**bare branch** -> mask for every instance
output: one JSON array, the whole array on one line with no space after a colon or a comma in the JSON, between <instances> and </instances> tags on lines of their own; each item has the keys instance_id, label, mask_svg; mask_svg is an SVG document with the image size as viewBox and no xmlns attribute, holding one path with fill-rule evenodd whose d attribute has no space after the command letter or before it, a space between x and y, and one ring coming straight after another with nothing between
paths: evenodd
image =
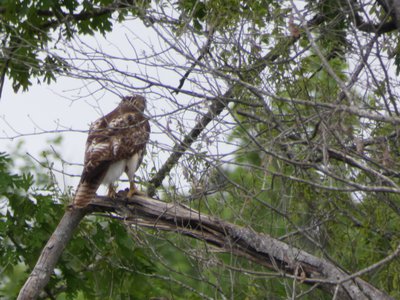
<instances>
[{"instance_id":1,"label":"bare branch","mask_svg":"<svg viewBox=\"0 0 400 300\"><path fill-rule=\"evenodd\" d=\"M97 197L93 203L95 209L115 210L124 222L133 226L143 226L151 228L177 232L181 234L201 240L223 249L227 252L244 257L276 271L306 283L312 284L318 282L323 289L333 294L338 283L342 286L339 290L340 299L363 299L367 298L378 299L392 299L361 279L347 274L331 263L265 234L258 233L249 228L241 227L211 216L203 214L191 208L178 203L169 203L145 197L136 197L132 200L122 199L115 199L112 203L108 197ZM399 255L399 250L395 252L377 264L381 266ZM365 268L360 275L376 267L375 263L371 268Z\"/></svg>"},{"instance_id":2,"label":"bare branch","mask_svg":"<svg viewBox=\"0 0 400 300\"><path fill-rule=\"evenodd\" d=\"M75 229L83 218L88 212L88 210L83 209L77 210L66 211L63 217L42 251L34 268L24 285L21 289L17 299L22 300L36 299L47 284L62 253L72 236Z\"/></svg>"},{"instance_id":3,"label":"bare branch","mask_svg":"<svg viewBox=\"0 0 400 300\"><path fill-rule=\"evenodd\" d=\"M156 190L161 184L163 180L184 153L197 138L209 123L219 115L230 101L230 99L233 95L234 90L242 85L248 86L248 84L240 80L234 83L225 93L222 97L216 97L210 100L212 104L209 110L179 144L175 145L171 155L154 177L149 182L148 195L153 196ZM248 79L250 82L266 68L267 64L272 62L279 58L282 53L288 50L290 46L294 44L299 39L295 38L290 37L277 44L271 51L247 68L252 73ZM314 17L309 23L309 24L314 26L317 21ZM196 60L196 64L200 63L200 60ZM180 91L179 87L178 89L174 91ZM223 76L225 74L219 74Z\"/></svg>"},{"instance_id":4,"label":"bare branch","mask_svg":"<svg viewBox=\"0 0 400 300\"><path fill-rule=\"evenodd\" d=\"M296 280L309 284L319 283L319 287L332 294L337 294L340 299L392 299L388 295L378 290L360 278L348 274L331 263L265 234L258 233L249 228L241 227L214 217L203 214L191 208L178 203L167 203L146 197L136 197L132 199L118 198L97 197L87 211L78 210L67 211L43 251L38 262L24 286L21 290L18 299L35 299L47 283L60 256L74 229L87 212L92 211L111 212L113 218L117 217L123 222L132 226L141 226L156 229L176 232L208 243L235 255L239 255ZM380 262L379 266L398 256L399 251L397 251ZM359 275L375 267L373 266L355 274Z\"/></svg>"}]
</instances>

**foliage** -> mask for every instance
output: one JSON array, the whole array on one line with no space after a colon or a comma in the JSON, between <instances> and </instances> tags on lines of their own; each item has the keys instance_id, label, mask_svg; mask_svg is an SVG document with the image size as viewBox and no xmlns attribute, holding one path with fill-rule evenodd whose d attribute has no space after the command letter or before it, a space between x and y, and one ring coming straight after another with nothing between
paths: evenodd
<instances>
[{"instance_id":1,"label":"foliage","mask_svg":"<svg viewBox=\"0 0 400 300\"><path fill-rule=\"evenodd\" d=\"M53 47L57 50L57 43L62 38L68 40L73 39L75 35L92 35L96 32L104 34L111 31L113 27L112 13L117 12L117 21L122 22L128 13L136 15L146 7L148 1L140 1L133 7L122 1L115 3L109 0L89 1L68 0L59 2L55 0L35 1L24 0L22 1L2 1L0 5L1 24L0 31L2 38L2 49L0 57L1 73L7 75L12 81L12 85L15 91L22 90L26 91L32 84L32 80L36 78L49 84L56 79L57 74L65 73L69 68L68 64L56 51L52 52L46 50Z\"/></svg>"},{"instance_id":2,"label":"foliage","mask_svg":"<svg viewBox=\"0 0 400 300\"><path fill-rule=\"evenodd\" d=\"M202 299L206 294L210 297L220 293L236 298L250 297L257 298L262 296L262 292L256 287L265 285L263 281L242 276L237 272L229 272L219 267L220 263L233 264L231 255L224 255L218 258L211 254L207 257L197 257L196 253L186 253L183 249L191 248L200 250L206 246L201 243L178 237L174 234L158 234L152 237L150 232L133 232L118 221L96 216L88 217L81 225L78 232L68 246L58 264L45 293L49 297L60 299L117 298L145 298L170 295L176 299ZM51 183L52 176L39 173L47 171L36 167L35 176L28 173L13 174L11 170L13 163L9 155L2 153L0 157L0 175L2 203L0 236L1 240L1 259L0 296L5 299L12 299L16 297L48 238L63 215L65 204L59 202L60 198L54 200L54 194L60 196L55 183ZM263 269L236 257L236 264L245 267L262 270ZM20 163L20 168L26 171L34 167L27 157L25 166ZM271 294L277 294L280 288L272 284L268 286ZM34 181L34 177L41 178L43 184L47 181L47 185L39 185ZM62 195L63 201L68 202L68 195ZM18 150L13 156L21 160ZM231 290L233 283L235 288ZM146 244L141 243L146 240Z\"/></svg>"},{"instance_id":3,"label":"foliage","mask_svg":"<svg viewBox=\"0 0 400 300\"><path fill-rule=\"evenodd\" d=\"M399 154L398 129L400 111L398 104L400 82L395 75L399 70L399 51L396 15L382 0L372 4L368 1L248 1L231 0L125 1L6 1L0 5L2 42L2 73L10 78L15 90L26 90L36 77L49 83L59 74L92 80L100 90L108 89L120 94L137 90L143 94L142 83L152 100L156 131L164 134L172 146L184 141L183 148L173 148L171 156L187 151L169 176L169 185L157 191L163 200L182 202L208 214L277 238L333 263L350 274L364 269L363 279L394 297L399 297L399 260L393 260L369 271L371 265L389 256L400 244ZM62 298L145 298L162 296L177 299L225 298L234 299L282 299L300 297L304 299L332 299L331 295L241 258L229 253L220 253L210 246L170 233L124 227L119 220L111 221L101 216L92 216L83 223L62 258L46 292L50 296ZM10 157L0 156L0 194L4 203L1 213L1 289L5 297L14 297L47 238L59 220L69 196L59 191L52 176L17 151ZM79 57L85 64L66 59L57 48L60 41L67 44L81 35L106 35L117 22L124 23L129 30L131 54L117 47L119 53L101 53L93 59L93 49L79 49ZM140 34L131 29L131 18L141 20L162 43L155 46L145 38L138 42ZM156 176L160 158L167 147L155 140L152 146L152 175ZM53 162L61 158L45 150L39 163L51 170ZM23 175L13 175L11 165L21 159L24 165L15 164ZM197 133L206 117L213 119L203 132ZM228 153L219 153L226 145L235 149ZM224 102L223 113L212 109ZM177 88L168 82L178 75ZM191 143L193 128L197 135L195 143Z\"/></svg>"}]
</instances>

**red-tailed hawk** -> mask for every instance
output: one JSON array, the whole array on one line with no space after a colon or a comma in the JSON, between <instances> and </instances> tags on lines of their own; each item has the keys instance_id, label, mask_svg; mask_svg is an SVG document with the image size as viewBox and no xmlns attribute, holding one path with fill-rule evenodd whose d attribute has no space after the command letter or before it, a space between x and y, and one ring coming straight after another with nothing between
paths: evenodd
<instances>
[{"instance_id":1,"label":"red-tailed hawk","mask_svg":"<svg viewBox=\"0 0 400 300\"><path fill-rule=\"evenodd\" d=\"M93 123L90 128L86 144L86 148L84 162L84 168L81 177L72 205L73 208L82 208L88 205L94 197L99 186L103 183L109 186L108 196L115 197L115 192L114 183L122 174L125 170L130 182L130 188L127 196L130 197L137 192L134 183L134 175L140 164L143 158L150 133L150 127L148 119L144 115L144 111L146 107L146 101L144 97L137 95L124 97L116 109Z\"/></svg>"}]
</instances>

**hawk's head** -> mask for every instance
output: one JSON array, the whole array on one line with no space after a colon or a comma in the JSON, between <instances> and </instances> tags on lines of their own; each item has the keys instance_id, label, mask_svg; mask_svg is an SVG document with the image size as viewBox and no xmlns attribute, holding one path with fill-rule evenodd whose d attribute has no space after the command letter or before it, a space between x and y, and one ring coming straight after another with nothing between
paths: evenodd
<instances>
[{"instance_id":1,"label":"hawk's head","mask_svg":"<svg viewBox=\"0 0 400 300\"><path fill-rule=\"evenodd\" d=\"M133 96L129 96L123 97L121 102L120 105L121 106L128 109L132 110L132 109L143 113L146 107L146 99L143 97L139 95L131 95Z\"/></svg>"}]
</instances>

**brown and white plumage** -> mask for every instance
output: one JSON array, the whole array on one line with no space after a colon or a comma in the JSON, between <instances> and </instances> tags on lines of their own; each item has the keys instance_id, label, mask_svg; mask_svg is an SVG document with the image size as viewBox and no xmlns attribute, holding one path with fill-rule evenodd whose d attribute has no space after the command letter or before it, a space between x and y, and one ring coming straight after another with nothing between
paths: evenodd
<instances>
[{"instance_id":1,"label":"brown and white plumage","mask_svg":"<svg viewBox=\"0 0 400 300\"><path fill-rule=\"evenodd\" d=\"M81 208L87 206L91 201L101 183L109 185L109 196L115 195L113 184L121 175L124 171L127 173L130 183L130 188L128 196L132 196L136 191L134 184L134 175L143 158L150 133L150 127L148 119L143 115L146 105L146 101L144 97L136 95L124 97L116 109L103 117L97 120L91 125L87 141L84 162L84 167L78 187L72 205L75 208Z\"/></svg>"}]
</instances>

